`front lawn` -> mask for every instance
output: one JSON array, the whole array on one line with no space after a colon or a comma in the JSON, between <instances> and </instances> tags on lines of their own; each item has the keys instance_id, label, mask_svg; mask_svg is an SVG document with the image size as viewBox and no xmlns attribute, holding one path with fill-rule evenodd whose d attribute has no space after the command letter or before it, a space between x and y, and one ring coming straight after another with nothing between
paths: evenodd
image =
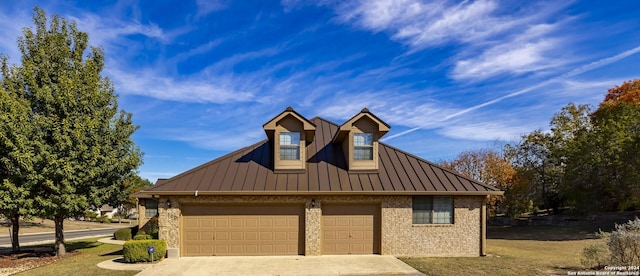
<instances>
[{"instance_id":1,"label":"front lawn","mask_svg":"<svg viewBox=\"0 0 640 276\"><path fill-rule=\"evenodd\" d=\"M68 251L71 255L56 261L51 264L17 274L15 275L135 275L140 271L121 271L107 270L97 267L97 264L103 261L115 258L122 255L122 245L104 244L96 241L100 238L93 238L81 240L65 242Z\"/></svg>"},{"instance_id":2,"label":"front lawn","mask_svg":"<svg viewBox=\"0 0 640 276\"><path fill-rule=\"evenodd\" d=\"M587 245L606 242L600 239L595 239L594 232L601 228L608 230L613 227L613 223L604 225L597 223L572 226L535 226L493 227L488 229L487 252L488 256L475 258L471 257L454 258L450 257L416 258L400 258L406 263L427 275L567 275L567 271L585 271L580 262L583 250Z\"/></svg>"},{"instance_id":3,"label":"front lawn","mask_svg":"<svg viewBox=\"0 0 640 276\"><path fill-rule=\"evenodd\" d=\"M451 258L444 257L438 258L401 258L401 260L427 275L547 275L551 274L560 275L567 275L567 271L583 271L580 261L583 248L594 242L602 242L602 240L543 241L535 240L512 240L491 239L487 240L488 256L475 258L471 257Z\"/></svg>"}]
</instances>

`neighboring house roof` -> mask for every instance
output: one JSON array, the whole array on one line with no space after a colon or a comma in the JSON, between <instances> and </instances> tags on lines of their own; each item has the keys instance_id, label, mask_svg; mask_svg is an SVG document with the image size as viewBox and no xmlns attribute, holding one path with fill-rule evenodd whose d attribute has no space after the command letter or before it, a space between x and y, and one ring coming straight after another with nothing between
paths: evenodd
<instances>
[{"instance_id":1,"label":"neighboring house roof","mask_svg":"<svg viewBox=\"0 0 640 276\"><path fill-rule=\"evenodd\" d=\"M107 204L103 204L99 210L99 211L104 212L110 212L114 210L114 207L111 206Z\"/></svg>"},{"instance_id":2,"label":"neighboring house roof","mask_svg":"<svg viewBox=\"0 0 640 276\"><path fill-rule=\"evenodd\" d=\"M273 171L272 145L266 140L228 154L166 180L160 181L152 187L139 193L143 195L197 195L225 195L270 195L305 194L309 195L336 194L374 194L397 195L405 194L444 195L477 195L504 194L493 186L484 184L443 168L430 162L383 143L379 143L379 158L380 162L378 171L349 172L340 143L332 143L332 139L339 129L338 125L318 117L310 120L316 127L314 140L307 147L307 159L305 172L277 172Z\"/></svg>"}]
</instances>

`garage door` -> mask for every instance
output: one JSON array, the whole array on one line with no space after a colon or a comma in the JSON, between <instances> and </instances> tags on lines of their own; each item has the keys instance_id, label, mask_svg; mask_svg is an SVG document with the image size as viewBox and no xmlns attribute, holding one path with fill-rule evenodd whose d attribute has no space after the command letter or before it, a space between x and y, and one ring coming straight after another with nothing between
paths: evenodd
<instances>
[{"instance_id":1,"label":"garage door","mask_svg":"<svg viewBox=\"0 0 640 276\"><path fill-rule=\"evenodd\" d=\"M322 210L322 254L367 254L380 253L379 246L380 242L379 233L380 226L379 219L379 206L371 205L325 205Z\"/></svg>"},{"instance_id":2,"label":"garage door","mask_svg":"<svg viewBox=\"0 0 640 276\"><path fill-rule=\"evenodd\" d=\"M264 255L293 255L304 254L304 241L300 232L304 230L303 207L286 205L282 206L266 205L262 206L233 206L223 205L213 206L209 205L203 206L194 205L182 207L182 256L221 256Z\"/></svg>"}]
</instances>

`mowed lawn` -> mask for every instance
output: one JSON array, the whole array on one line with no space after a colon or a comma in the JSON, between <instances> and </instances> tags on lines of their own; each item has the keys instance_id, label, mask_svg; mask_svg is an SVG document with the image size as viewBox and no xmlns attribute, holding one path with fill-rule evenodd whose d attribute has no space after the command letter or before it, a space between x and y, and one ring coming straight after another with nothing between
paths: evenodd
<instances>
[{"instance_id":1,"label":"mowed lawn","mask_svg":"<svg viewBox=\"0 0 640 276\"><path fill-rule=\"evenodd\" d=\"M87 240L70 241L66 243L67 249L70 255L51 264L16 274L17 275L83 275L104 275L125 276L137 274L140 271L118 271L102 269L96 265L103 261L112 259L122 255L122 245L104 244L96 241L100 238L85 239Z\"/></svg>"},{"instance_id":2,"label":"mowed lawn","mask_svg":"<svg viewBox=\"0 0 640 276\"><path fill-rule=\"evenodd\" d=\"M577 226L530 226L492 227L488 229L487 256L483 257L456 258L448 257L420 258L400 258L406 263L427 275L567 275L567 271L584 271L588 269L581 266L581 262L583 249L590 244L606 242L602 239L596 239L594 234L599 228L609 232L613 227L614 222L608 222Z\"/></svg>"}]
</instances>

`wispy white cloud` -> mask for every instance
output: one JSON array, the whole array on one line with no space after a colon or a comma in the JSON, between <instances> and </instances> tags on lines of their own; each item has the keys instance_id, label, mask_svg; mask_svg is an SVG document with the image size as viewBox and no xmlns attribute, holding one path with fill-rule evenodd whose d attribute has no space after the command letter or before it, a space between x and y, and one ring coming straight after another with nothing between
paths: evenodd
<instances>
[{"instance_id":1,"label":"wispy white cloud","mask_svg":"<svg viewBox=\"0 0 640 276\"><path fill-rule=\"evenodd\" d=\"M225 8L227 4L224 1L220 0L196 0L197 9L198 9L196 16L197 17L205 16L206 15L215 11L221 10Z\"/></svg>"},{"instance_id":2,"label":"wispy white cloud","mask_svg":"<svg viewBox=\"0 0 640 276\"><path fill-rule=\"evenodd\" d=\"M185 142L200 148L211 150L228 151L235 150L242 147L248 146L266 138L264 131L258 128L252 128L249 130L240 126L229 126L224 129L207 130L188 128L175 128L158 131L159 138Z\"/></svg>"},{"instance_id":3,"label":"wispy white cloud","mask_svg":"<svg viewBox=\"0 0 640 276\"><path fill-rule=\"evenodd\" d=\"M450 45L456 45L458 54L453 56L451 63L455 65L450 75L457 80L468 80L477 81L501 74L519 74L553 67L565 62L557 56L548 58L547 53L560 48L562 40L553 32L561 25L545 23L552 14L565 4L548 3L547 5L523 10L515 14L505 14L501 9L500 2L489 0L454 2L450 1L394 0L356 1L344 2L335 6L339 21L353 24L366 30L389 33L391 38L410 47L410 52L415 52L425 48Z\"/></svg>"},{"instance_id":4,"label":"wispy white cloud","mask_svg":"<svg viewBox=\"0 0 640 276\"><path fill-rule=\"evenodd\" d=\"M17 43L17 38L23 35L21 29L31 24L31 13L20 12L10 13L0 12L0 29L0 53L9 57L13 63L19 62L20 54Z\"/></svg>"},{"instance_id":5,"label":"wispy white cloud","mask_svg":"<svg viewBox=\"0 0 640 276\"><path fill-rule=\"evenodd\" d=\"M558 76L518 90L494 99L454 112L442 117L441 121L445 122L480 109L520 95L526 94L551 84L559 83L568 79L615 62L633 55L640 53L640 46L631 49L610 57L600 59L585 65L580 66L576 68ZM429 124L425 126L419 126L385 138L383 139L387 140L400 137L423 128L428 128Z\"/></svg>"},{"instance_id":6,"label":"wispy white cloud","mask_svg":"<svg viewBox=\"0 0 640 276\"><path fill-rule=\"evenodd\" d=\"M340 21L354 24L359 27L377 32L389 32L392 38L413 47L420 48L448 43L459 43L476 41L499 34L518 25L524 24L530 20L519 19L509 16L496 14L500 7L497 2L488 0L456 2L442 1L429 2L420 0L358 0L342 2L336 9Z\"/></svg>"},{"instance_id":7,"label":"wispy white cloud","mask_svg":"<svg viewBox=\"0 0 640 276\"><path fill-rule=\"evenodd\" d=\"M405 94L395 93L391 91L381 91L377 92L366 92L354 94L338 94L324 101L316 110L317 114L326 118L343 119L349 118L358 113L362 108L366 107L388 123L392 125L410 127L421 126L427 128L439 127L442 122L436 118L438 118L445 114L456 112L457 108L449 107L450 104L429 99L425 96L421 97L416 94ZM419 102L415 100L420 97Z\"/></svg>"},{"instance_id":8,"label":"wispy white cloud","mask_svg":"<svg viewBox=\"0 0 640 276\"><path fill-rule=\"evenodd\" d=\"M504 140L505 141L517 140L522 135L536 128L537 126L524 125L513 122L503 122L495 120L485 120L487 121L473 122L467 122L451 125L438 129L437 132L450 138L458 139L482 141Z\"/></svg>"},{"instance_id":9,"label":"wispy white cloud","mask_svg":"<svg viewBox=\"0 0 640 276\"><path fill-rule=\"evenodd\" d=\"M136 72L128 71L123 71L115 66L105 68L106 75L110 76L114 83L119 93L134 95L141 95L163 100L186 102L215 103L245 102L254 100L254 92L256 88L247 83L237 79L232 75L209 78L205 77L179 78L163 75L160 70L149 69Z\"/></svg>"},{"instance_id":10,"label":"wispy white cloud","mask_svg":"<svg viewBox=\"0 0 640 276\"><path fill-rule=\"evenodd\" d=\"M117 18L102 17L96 14L84 12L77 17L73 16L67 17L77 22L80 30L90 34L90 44L98 46L107 47L114 45L126 44L126 36L133 35L142 35L160 41L166 42L171 40L173 36L163 30L154 23L144 24L137 21L124 21Z\"/></svg>"},{"instance_id":11,"label":"wispy white cloud","mask_svg":"<svg viewBox=\"0 0 640 276\"><path fill-rule=\"evenodd\" d=\"M496 45L487 49L479 56L457 61L451 74L452 78L460 80L481 80L493 76L512 73L517 74L538 71L556 67L568 62L555 56L549 55L562 45L562 40L558 38L547 38L548 34L556 29L557 25L541 24L530 27L527 31L522 34L516 35L512 41Z\"/></svg>"}]
</instances>

